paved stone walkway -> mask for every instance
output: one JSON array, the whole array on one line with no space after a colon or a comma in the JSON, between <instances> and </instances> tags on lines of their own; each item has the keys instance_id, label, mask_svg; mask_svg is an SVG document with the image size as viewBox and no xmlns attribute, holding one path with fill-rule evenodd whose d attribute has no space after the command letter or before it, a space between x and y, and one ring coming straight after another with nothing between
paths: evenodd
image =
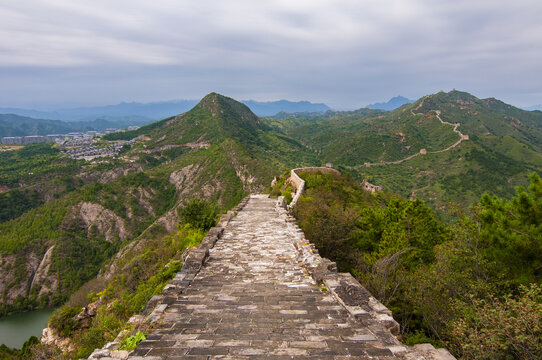
<instances>
[{"instance_id":1,"label":"paved stone walkway","mask_svg":"<svg viewBox=\"0 0 542 360\"><path fill-rule=\"evenodd\" d=\"M298 253L292 240L295 235L289 223L275 211L275 201L262 196L252 196L245 208L229 223L222 237L210 251L209 258L190 285L166 309L154 329L140 345L130 355L129 359L210 359L214 358L255 359L267 358L278 359L301 358L323 359L360 358L395 359L402 356L398 351L404 350L388 335L379 334L380 329L355 319L331 294L320 291L316 283L296 259Z\"/></svg>"}]
</instances>

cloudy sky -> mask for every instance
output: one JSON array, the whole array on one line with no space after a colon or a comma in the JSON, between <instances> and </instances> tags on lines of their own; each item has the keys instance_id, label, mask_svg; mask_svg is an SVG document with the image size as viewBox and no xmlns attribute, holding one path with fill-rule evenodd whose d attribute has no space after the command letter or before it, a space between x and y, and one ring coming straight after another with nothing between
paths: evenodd
<instances>
[{"instance_id":1,"label":"cloudy sky","mask_svg":"<svg viewBox=\"0 0 542 360\"><path fill-rule=\"evenodd\" d=\"M322 102L336 108L358 108L369 103L400 95L415 99L427 94L454 88L471 92L480 97L495 97L519 106L542 104L542 0L246 0L16 0L0 0L0 107L32 107L37 108L113 104L123 101L156 101L178 99L196 99L213 90L238 99L272 100L283 99Z\"/></svg>"}]
</instances>

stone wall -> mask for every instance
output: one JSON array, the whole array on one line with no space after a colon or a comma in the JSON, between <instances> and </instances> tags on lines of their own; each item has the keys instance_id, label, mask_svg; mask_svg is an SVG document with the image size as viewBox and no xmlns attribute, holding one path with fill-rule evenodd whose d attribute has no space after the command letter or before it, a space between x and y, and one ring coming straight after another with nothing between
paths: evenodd
<instances>
[{"instance_id":1,"label":"stone wall","mask_svg":"<svg viewBox=\"0 0 542 360\"><path fill-rule=\"evenodd\" d=\"M307 167L301 168L292 169L290 173L290 177L288 180L295 190L295 194L292 201L288 206L289 208L293 208L297 202L299 198L303 193L305 185L305 181L299 177L298 173L305 172L317 173L320 172L324 174L335 174L340 175L340 172L334 169L327 167Z\"/></svg>"},{"instance_id":2,"label":"stone wall","mask_svg":"<svg viewBox=\"0 0 542 360\"><path fill-rule=\"evenodd\" d=\"M363 189L372 193L373 193L377 191L383 191L383 186L380 186L374 185L368 182L367 180L363 180L361 184L361 185Z\"/></svg>"},{"instance_id":3,"label":"stone wall","mask_svg":"<svg viewBox=\"0 0 542 360\"><path fill-rule=\"evenodd\" d=\"M280 216L284 217L297 234L294 244L299 253L298 258L303 267L324 290L330 292L356 320L365 323L369 323L371 328L377 328L382 327L388 331L378 332L379 340L384 341L393 353L401 354L405 360L456 360L446 349L436 349L430 344L420 344L410 347L401 343L397 338L400 333L400 325L393 319L391 310L382 304L349 273L338 273L336 263L320 256L315 245L306 239L303 232L299 227L296 220L285 207L284 197L279 197L275 207Z\"/></svg>"}]
</instances>

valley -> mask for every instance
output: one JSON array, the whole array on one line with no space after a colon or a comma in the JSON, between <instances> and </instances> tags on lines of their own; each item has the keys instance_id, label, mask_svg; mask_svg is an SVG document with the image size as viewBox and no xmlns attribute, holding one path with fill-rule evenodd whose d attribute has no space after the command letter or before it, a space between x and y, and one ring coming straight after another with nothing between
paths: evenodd
<instances>
[{"instance_id":1,"label":"valley","mask_svg":"<svg viewBox=\"0 0 542 360\"><path fill-rule=\"evenodd\" d=\"M465 210L485 192L508 197L513 195L516 186L526 186L529 172L538 172L542 164L541 147L541 114L518 109L494 99L478 99L470 94L458 91L442 92L424 97L391 112L383 113L361 109L353 112L338 112L320 116L272 119L264 119L270 124L301 142L316 153L323 163L333 163L338 169L349 173L360 182L364 179L407 197L421 198L441 214L446 217L458 207Z\"/></svg>"},{"instance_id":2,"label":"valley","mask_svg":"<svg viewBox=\"0 0 542 360\"><path fill-rule=\"evenodd\" d=\"M91 148L88 153L74 151L63 154L57 146L47 143L8 147L0 154L0 239L0 315L61 306L49 326L74 346L62 349L72 358L86 357L125 328L127 319L143 310L148 300L158 293L182 266L182 253L199 243L214 222L249 194L265 192L291 197L292 189L283 175L293 168L330 164L342 174L339 179L306 175L309 190L294 212L300 225L324 255L329 257L376 293L388 291L375 282L375 266L396 253L416 248L396 276L404 276L411 288L422 270L438 272L437 266L449 266L451 276L464 276L479 285L483 276L471 278L469 265L458 270L436 255L449 255L456 235L472 231L471 224L460 227L461 222L475 221L482 208L498 212L504 205L513 208L527 197L525 212L532 212L539 200L537 175L542 167L542 113L524 111L494 99L481 99L456 90L429 95L391 111L365 109L319 113L279 114L273 117L257 117L245 104L216 93L210 93L188 111L128 131L108 134L98 140L109 157L97 157L102 148ZM382 296L399 315L405 330L404 339L414 339L416 332L435 345L443 344L441 337L459 345L443 323L451 319L439 315L424 319L429 310L416 308L418 298L403 296L407 288L399 285L397 297ZM515 275L502 283L484 281L519 294L520 286L540 282L540 266L528 256L528 247L537 255L541 247L530 242L533 236L515 239L530 271L514 268L508 248L482 259L490 263L503 260ZM71 322L84 305L97 309L84 326ZM385 189L370 195L359 187L364 179ZM503 275L488 265L484 275ZM488 231L502 234L484 218ZM422 298L427 286L414 293ZM534 218L531 225L537 229L541 225ZM481 293L486 290L468 283ZM517 222L524 214L518 209ZM278 185L270 189L273 178Z\"/></svg>"}]
</instances>

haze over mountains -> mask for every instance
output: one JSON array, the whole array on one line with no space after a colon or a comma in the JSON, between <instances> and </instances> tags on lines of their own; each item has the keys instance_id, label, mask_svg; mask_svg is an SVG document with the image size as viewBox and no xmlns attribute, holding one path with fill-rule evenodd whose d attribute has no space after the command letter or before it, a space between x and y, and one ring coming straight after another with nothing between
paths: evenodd
<instances>
[{"instance_id":1,"label":"haze over mountains","mask_svg":"<svg viewBox=\"0 0 542 360\"><path fill-rule=\"evenodd\" d=\"M199 102L198 100L174 100L148 103L132 102L125 102L114 105L58 109L48 111L14 108L0 108L0 114L13 114L42 119L70 121L93 120L97 118L111 119L120 118L126 118L158 120L185 112L189 110ZM263 102L251 100L240 101L244 103L258 116L270 116L282 111L287 112L323 112L330 109L327 105L319 103L312 103L308 101L302 101L296 102L285 100Z\"/></svg>"},{"instance_id":2,"label":"haze over mountains","mask_svg":"<svg viewBox=\"0 0 542 360\"><path fill-rule=\"evenodd\" d=\"M382 102L366 105L367 108L384 110L386 111L390 111L395 109L405 104L414 102L415 101L409 99L402 96L397 96L392 98L387 102Z\"/></svg>"},{"instance_id":3,"label":"haze over mountains","mask_svg":"<svg viewBox=\"0 0 542 360\"><path fill-rule=\"evenodd\" d=\"M528 184L528 174L542 169L542 113L525 111L492 98L480 99L466 92L453 91L429 95L389 112L365 108L352 111L331 111L260 118L245 104L216 93L208 94L190 110L126 132L108 134L93 144L99 148L117 140L134 140L116 156L87 161L62 157L59 148L48 144L33 144L18 150L4 151L0 157L0 257L0 272L5 275L0 279L0 314L62 304L88 280L100 284L118 276L122 278L134 276L139 256L148 251L162 251L161 269L178 250L161 240L178 230L179 212L191 198L208 199L220 209L229 209L249 193L260 192L267 188L275 176L295 167L316 166L331 162L337 168L359 182L364 179L404 198L422 199L442 216L451 216L447 203L454 201L462 210L477 201L484 192L509 197L513 195L515 186ZM138 282L134 279L126 293L135 295ZM133 309L140 309L146 298L142 297ZM103 277L94 280L100 270Z\"/></svg>"},{"instance_id":4,"label":"haze over mountains","mask_svg":"<svg viewBox=\"0 0 542 360\"><path fill-rule=\"evenodd\" d=\"M537 111L542 111L542 104L538 105L531 106L527 108L525 108L525 110L532 111L534 111L539 110Z\"/></svg>"},{"instance_id":5,"label":"haze over mountains","mask_svg":"<svg viewBox=\"0 0 542 360\"><path fill-rule=\"evenodd\" d=\"M171 116L186 112L199 102L195 100L173 100L160 102L146 103L134 102L103 106L58 109L49 111L15 108L0 108L0 137L38 135L42 135L80 131L104 130L108 128L121 128L133 125L142 125ZM304 115L308 114L317 115L333 109L322 103L312 103L308 101L300 101L296 102L285 100L263 102L251 100L240 101L248 106L257 116L275 116L281 118L287 117L291 114ZM366 106L367 108L390 111L413 101L401 96L397 96L386 102L371 104Z\"/></svg>"}]
</instances>

